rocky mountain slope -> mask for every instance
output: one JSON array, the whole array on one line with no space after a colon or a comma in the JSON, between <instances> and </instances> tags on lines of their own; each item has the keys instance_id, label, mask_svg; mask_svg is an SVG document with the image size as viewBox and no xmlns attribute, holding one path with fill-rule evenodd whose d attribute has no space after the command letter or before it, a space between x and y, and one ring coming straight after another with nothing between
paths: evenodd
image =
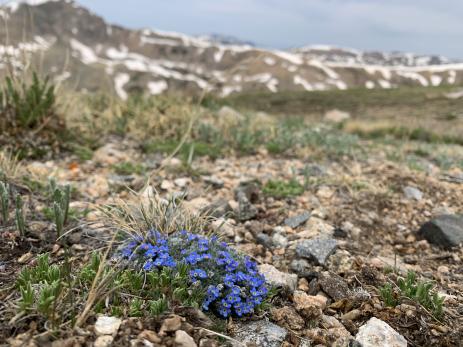
<instances>
[{"instance_id":1,"label":"rocky mountain slope","mask_svg":"<svg viewBox=\"0 0 463 347\"><path fill-rule=\"evenodd\" d=\"M233 93L251 91L276 91L343 89L354 87L377 88L391 88L403 85L431 86L460 84L463 80L463 63L453 62L439 56L419 56L411 54L371 52L363 52L327 46L311 46L290 51L266 50L232 40L225 40L214 37L193 37L177 33L149 30L132 30L116 25L110 25L102 18L70 0L29 0L11 2L1 8L0 15L7 25L1 25L0 67L5 74L9 67L22 68L32 61L43 71L51 73L56 81L64 82L77 89L92 91L109 88L125 99L130 91L146 90L153 94L179 90L194 93L209 91L225 96Z\"/></svg>"}]
</instances>

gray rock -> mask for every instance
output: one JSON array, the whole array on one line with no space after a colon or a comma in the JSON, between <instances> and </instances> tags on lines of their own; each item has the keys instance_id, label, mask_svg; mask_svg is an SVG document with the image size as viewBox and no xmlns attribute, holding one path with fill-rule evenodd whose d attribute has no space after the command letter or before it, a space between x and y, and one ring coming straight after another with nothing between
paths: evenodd
<instances>
[{"instance_id":1,"label":"gray rock","mask_svg":"<svg viewBox=\"0 0 463 347\"><path fill-rule=\"evenodd\" d=\"M263 233L259 233L258 235L257 233L256 239L257 243L261 244L267 248L272 248L273 242L272 244L272 239L268 235Z\"/></svg>"},{"instance_id":2,"label":"gray rock","mask_svg":"<svg viewBox=\"0 0 463 347\"><path fill-rule=\"evenodd\" d=\"M337 242L335 239L327 238L316 238L309 240L304 240L298 243L296 247L296 252L298 256L306 258L313 260L320 265L325 265L327 260L331 254L335 252L337 246Z\"/></svg>"},{"instance_id":3,"label":"gray rock","mask_svg":"<svg viewBox=\"0 0 463 347\"><path fill-rule=\"evenodd\" d=\"M248 344L259 347L280 347L288 334L285 329L275 324L265 320L261 320L259 321L240 323L233 338L245 344ZM234 346L238 346L238 344L234 344Z\"/></svg>"},{"instance_id":4,"label":"gray rock","mask_svg":"<svg viewBox=\"0 0 463 347\"><path fill-rule=\"evenodd\" d=\"M404 188L403 191L407 199L413 199L417 201L419 201L423 198L423 194L420 190L416 188L411 186L408 186Z\"/></svg>"},{"instance_id":5,"label":"gray rock","mask_svg":"<svg viewBox=\"0 0 463 347\"><path fill-rule=\"evenodd\" d=\"M215 176L203 176L202 178L204 182L211 185L215 188L222 188L224 185L224 181Z\"/></svg>"},{"instance_id":6,"label":"gray rock","mask_svg":"<svg viewBox=\"0 0 463 347\"><path fill-rule=\"evenodd\" d=\"M463 215L441 215L426 223L422 226L418 232L419 235L423 237L431 243L446 248L457 247L463 243Z\"/></svg>"},{"instance_id":7,"label":"gray rock","mask_svg":"<svg viewBox=\"0 0 463 347\"><path fill-rule=\"evenodd\" d=\"M292 293L296 290L298 278L296 274L290 274L282 272L277 269L273 266L269 264L263 264L259 266L259 270L265 278L266 282L270 285L278 288L282 288Z\"/></svg>"},{"instance_id":8,"label":"gray rock","mask_svg":"<svg viewBox=\"0 0 463 347\"><path fill-rule=\"evenodd\" d=\"M303 259L293 259L290 265L291 270L292 270L298 274L302 274L306 272L309 269L311 265L310 264L307 260Z\"/></svg>"},{"instance_id":9,"label":"gray rock","mask_svg":"<svg viewBox=\"0 0 463 347\"><path fill-rule=\"evenodd\" d=\"M331 297L335 301L341 300L350 296L350 290L347 284L343 278L336 274L329 272L324 272L319 275L318 282L323 291Z\"/></svg>"},{"instance_id":10,"label":"gray rock","mask_svg":"<svg viewBox=\"0 0 463 347\"><path fill-rule=\"evenodd\" d=\"M257 214L257 209L250 201L247 197L244 192L238 192L237 194L238 208L238 216L237 216L240 221L246 221L255 218Z\"/></svg>"},{"instance_id":11,"label":"gray rock","mask_svg":"<svg viewBox=\"0 0 463 347\"><path fill-rule=\"evenodd\" d=\"M360 343L362 347L375 347L379 346L386 347L406 347L407 343L406 339L386 323L383 321L374 317L372 317L367 323L360 327L358 332L356 336L356 341Z\"/></svg>"},{"instance_id":12,"label":"gray rock","mask_svg":"<svg viewBox=\"0 0 463 347\"><path fill-rule=\"evenodd\" d=\"M212 216L213 217L218 218L226 216L232 213L233 210L226 199L219 199L204 207L201 211L202 213L206 213Z\"/></svg>"},{"instance_id":13,"label":"gray rock","mask_svg":"<svg viewBox=\"0 0 463 347\"><path fill-rule=\"evenodd\" d=\"M287 218L284 220L284 224L294 229L308 221L310 217L310 213L306 211L306 212L303 213L292 217Z\"/></svg>"},{"instance_id":14,"label":"gray rock","mask_svg":"<svg viewBox=\"0 0 463 347\"><path fill-rule=\"evenodd\" d=\"M272 240L273 244L275 247L284 248L288 245L288 240L285 236L280 233L276 233L272 235Z\"/></svg>"}]
</instances>

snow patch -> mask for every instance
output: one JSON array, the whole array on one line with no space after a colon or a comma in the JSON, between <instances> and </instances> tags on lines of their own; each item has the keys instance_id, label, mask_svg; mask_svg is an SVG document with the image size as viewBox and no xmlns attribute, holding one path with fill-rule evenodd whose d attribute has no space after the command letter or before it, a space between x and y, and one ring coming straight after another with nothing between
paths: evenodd
<instances>
[{"instance_id":1,"label":"snow patch","mask_svg":"<svg viewBox=\"0 0 463 347\"><path fill-rule=\"evenodd\" d=\"M366 81L365 86L367 89L371 89L375 88L375 83L372 81Z\"/></svg>"},{"instance_id":2,"label":"snow patch","mask_svg":"<svg viewBox=\"0 0 463 347\"><path fill-rule=\"evenodd\" d=\"M75 39L71 39L70 42L72 49L78 52L80 56L81 61L85 64L92 64L98 62L98 58L93 49L87 46Z\"/></svg>"},{"instance_id":3,"label":"snow patch","mask_svg":"<svg viewBox=\"0 0 463 347\"><path fill-rule=\"evenodd\" d=\"M166 81L165 80L162 80L158 81L152 81L147 84L149 85L147 85L150 92L150 94L155 95L161 94L163 92L168 89L168 85Z\"/></svg>"},{"instance_id":4,"label":"snow patch","mask_svg":"<svg viewBox=\"0 0 463 347\"><path fill-rule=\"evenodd\" d=\"M121 99L125 100L129 97L128 96L127 92L124 90L124 86L130 81L130 77L129 74L125 73L119 73L115 78L115 89L117 94Z\"/></svg>"},{"instance_id":5,"label":"snow patch","mask_svg":"<svg viewBox=\"0 0 463 347\"><path fill-rule=\"evenodd\" d=\"M279 57L296 65L301 65L303 64L303 60L301 56L296 54L291 53L282 51L272 51L272 53Z\"/></svg>"},{"instance_id":6,"label":"snow patch","mask_svg":"<svg viewBox=\"0 0 463 347\"><path fill-rule=\"evenodd\" d=\"M378 81L378 82L381 87L382 88L386 89L390 89L391 88L391 84L390 82L386 80L381 79L379 80Z\"/></svg>"},{"instance_id":7,"label":"snow patch","mask_svg":"<svg viewBox=\"0 0 463 347\"><path fill-rule=\"evenodd\" d=\"M314 89L312 85L306 80L300 76L299 75L295 75L293 79L294 84L299 85L300 85L307 91L311 91Z\"/></svg>"},{"instance_id":8,"label":"snow patch","mask_svg":"<svg viewBox=\"0 0 463 347\"><path fill-rule=\"evenodd\" d=\"M270 57L265 57L264 59L264 63L270 66L272 66L276 64L276 60L274 58Z\"/></svg>"},{"instance_id":9,"label":"snow patch","mask_svg":"<svg viewBox=\"0 0 463 347\"><path fill-rule=\"evenodd\" d=\"M317 68L322 70L329 78L334 79L339 79L339 76L335 71L319 61L314 59L313 59L309 61L309 65Z\"/></svg>"},{"instance_id":10,"label":"snow patch","mask_svg":"<svg viewBox=\"0 0 463 347\"><path fill-rule=\"evenodd\" d=\"M441 84L442 80L443 80L441 76L437 75L431 75L430 79L432 86L439 86Z\"/></svg>"},{"instance_id":11,"label":"snow patch","mask_svg":"<svg viewBox=\"0 0 463 347\"><path fill-rule=\"evenodd\" d=\"M397 75L401 76L405 78L414 80L418 81L421 85L426 87L429 86L429 83L427 79L423 76L418 73L411 71L396 71Z\"/></svg>"}]
</instances>

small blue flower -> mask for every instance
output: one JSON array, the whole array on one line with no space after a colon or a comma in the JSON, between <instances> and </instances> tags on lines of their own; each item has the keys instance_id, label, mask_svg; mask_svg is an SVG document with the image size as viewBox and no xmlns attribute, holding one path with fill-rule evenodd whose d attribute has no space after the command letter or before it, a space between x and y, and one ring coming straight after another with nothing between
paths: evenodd
<instances>
[{"instance_id":1,"label":"small blue flower","mask_svg":"<svg viewBox=\"0 0 463 347\"><path fill-rule=\"evenodd\" d=\"M208 277L206 271L205 271L201 269L194 269L196 270L191 270L189 274L190 274L190 277L194 279L204 279Z\"/></svg>"}]
</instances>

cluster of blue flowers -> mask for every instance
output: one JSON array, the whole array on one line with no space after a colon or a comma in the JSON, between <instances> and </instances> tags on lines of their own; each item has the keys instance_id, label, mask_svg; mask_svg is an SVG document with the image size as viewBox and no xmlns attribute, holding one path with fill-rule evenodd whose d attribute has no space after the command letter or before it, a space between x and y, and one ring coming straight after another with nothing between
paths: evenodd
<instances>
[{"instance_id":1,"label":"cluster of blue flowers","mask_svg":"<svg viewBox=\"0 0 463 347\"><path fill-rule=\"evenodd\" d=\"M261 304L266 297L268 293L264 277L259 273L256 263L232 249L225 243L220 241L216 236L208 237L192 233L181 231L169 237L164 236L158 232L150 232L145 239L138 238L130 240L121 251L123 257L129 260L135 260L141 264L143 269L148 271L165 267L174 267L180 263L186 263L190 268L189 274L192 284L204 287L205 296L202 306L203 310L215 312L224 318L233 315L240 317L254 312L255 307Z\"/></svg>"}]
</instances>

